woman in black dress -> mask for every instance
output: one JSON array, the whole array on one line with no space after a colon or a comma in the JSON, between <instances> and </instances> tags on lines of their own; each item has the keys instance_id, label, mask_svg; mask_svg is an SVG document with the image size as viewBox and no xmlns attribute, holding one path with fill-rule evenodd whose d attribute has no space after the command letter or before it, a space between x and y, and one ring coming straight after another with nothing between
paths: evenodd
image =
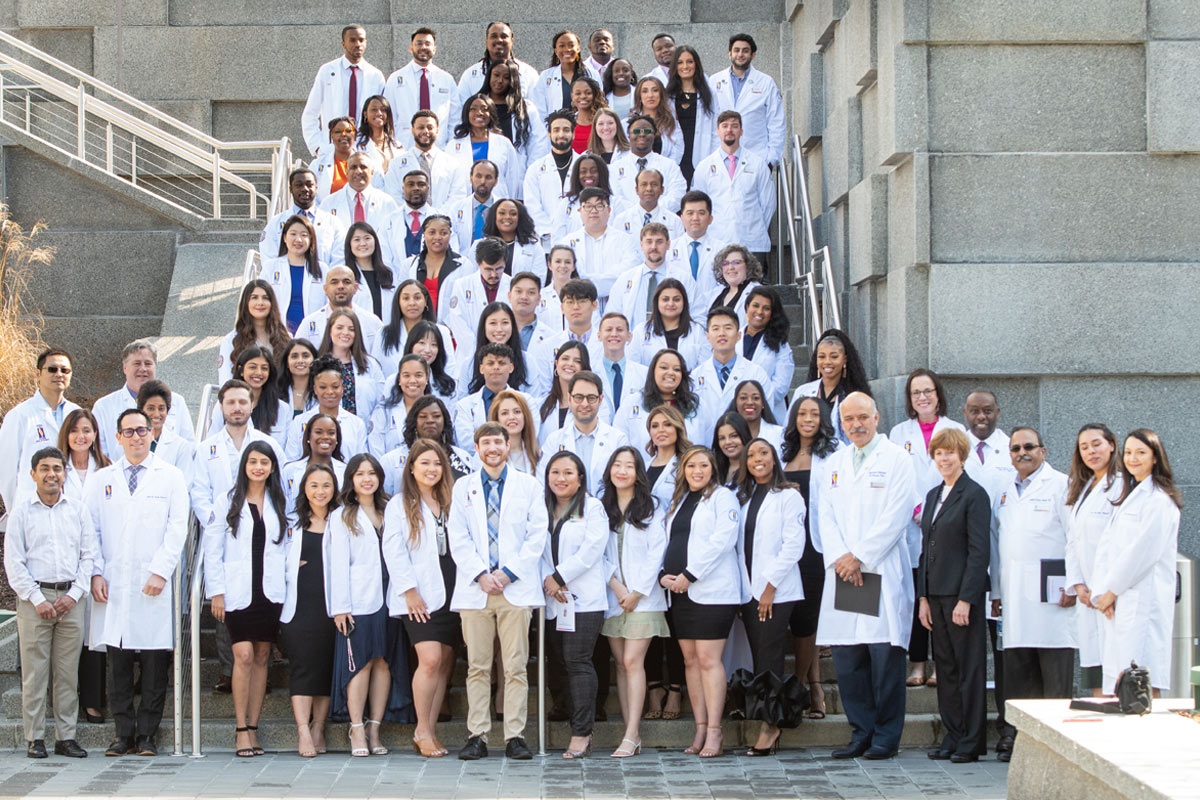
<instances>
[{"instance_id":1,"label":"woman in black dress","mask_svg":"<svg viewBox=\"0 0 1200 800\"><path fill-rule=\"evenodd\" d=\"M666 85L666 93L672 103L675 117L679 124L682 153L677 154L681 170L690 188L692 182L695 165L715 149L715 118L717 110L698 52L689 45L681 45L675 50Z\"/></svg>"},{"instance_id":2,"label":"woman in black dress","mask_svg":"<svg viewBox=\"0 0 1200 800\"><path fill-rule=\"evenodd\" d=\"M789 623L794 640L796 677L808 682L810 694L810 708L806 716L811 719L823 719L825 715L824 694L820 678L819 658L815 640L825 576L825 567L818 532L817 491L822 482L826 460L840 445L831 421L828 406L815 397L801 397L793 405L787 422L781 456L785 480L798 486L806 505L804 552L799 562L803 595L792 610Z\"/></svg>"},{"instance_id":3,"label":"woman in black dress","mask_svg":"<svg viewBox=\"0 0 1200 800\"><path fill-rule=\"evenodd\" d=\"M243 452L223 526L208 525L204 533L206 591L212 602L213 617L226 624L234 655L232 686L236 725L236 756L251 757L265 753L257 741L257 725L264 701L271 644L278 640L280 614L286 593L285 566L289 528L277 457L268 442L252 441Z\"/></svg>"},{"instance_id":4,"label":"woman in black dress","mask_svg":"<svg viewBox=\"0 0 1200 800\"><path fill-rule=\"evenodd\" d=\"M336 628L327 611L323 562L324 537L329 516L337 506L338 479L331 465L313 461L309 463L300 480L295 506L296 525L288 555L288 577L287 594L281 616L283 640L289 663L289 691L293 712L298 728L298 748L300 756L311 757L326 752L325 725L329 713ZM294 541L297 532L302 541Z\"/></svg>"},{"instance_id":5,"label":"woman in black dress","mask_svg":"<svg viewBox=\"0 0 1200 800\"><path fill-rule=\"evenodd\" d=\"M417 654L418 664L413 676L412 687L417 722L413 737L413 748L420 756L438 758L449 753L436 734L437 719L455 661L455 650L462 636L459 614L449 609L457 571L449 551L446 527L455 477L443 446L430 439L420 438L412 443L405 463L400 491L388 501L384 516L383 553L391 583L388 595L389 614L400 617Z\"/></svg>"}]
</instances>

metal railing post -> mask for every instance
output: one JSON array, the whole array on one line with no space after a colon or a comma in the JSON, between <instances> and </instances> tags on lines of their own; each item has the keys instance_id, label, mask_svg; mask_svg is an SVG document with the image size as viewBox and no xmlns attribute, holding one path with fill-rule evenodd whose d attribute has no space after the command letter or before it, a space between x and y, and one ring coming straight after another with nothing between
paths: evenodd
<instances>
[{"instance_id":1,"label":"metal railing post","mask_svg":"<svg viewBox=\"0 0 1200 800\"><path fill-rule=\"evenodd\" d=\"M130 145L130 162L131 166L130 171L130 180L132 185L136 186L137 176L137 139L132 137Z\"/></svg>"},{"instance_id":2,"label":"metal railing post","mask_svg":"<svg viewBox=\"0 0 1200 800\"><path fill-rule=\"evenodd\" d=\"M191 659L192 709L191 719L192 729L192 758L202 758L201 732L200 687L201 676L200 641L200 621L202 601L203 548L199 548L194 562L190 596L191 612L190 619L192 655Z\"/></svg>"},{"instance_id":3,"label":"metal railing post","mask_svg":"<svg viewBox=\"0 0 1200 800\"><path fill-rule=\"evenodd\" d=\"M213 217L219 219L221 215L220 184L220 155L219 150L214 149L212 156L212 181L213 203Z\"/></svg>"},{"instance_id":4,"label":"metal railing post","mask_svg":"<svg viewBox=\"0 0 1200 800\"><path fill-rule=\"evenodd\" d=\"M78 88L78 132L78 140L77 149L78 157L82 160L86 160L86 150L85 139L86 129L85 125L86 117L86 109L87 97L84 85L81 83Z\"/></svg>"},{"instance_id":5,"label":"metal railing post","mask_svg":"<svg viewBox=\"0 0 1200 800\"><path fill-rule=\"evenodd\" d=\"M184 755L182 747L183 703L183 679L182 675L183 663L182 645L183 641L182 623L183 603L183 591L182 575L185 568L186 553L184 553L172 576L173 603L175 616L173 664L173 682L174 702L173 725L174 731L173 740L174 746L172 755L177 757Z\"/></svg>"},{"instance_id":6,"label":"metal railing post","mask_svg":"<svg viewBox=\"0 0 1200 800\"><path fill-rule=\"evenodd\" d=\"M545 696L545 610L544 606L538 609L538 739L539 749L538 754L541 758L546 756L546 719Z\"/></svg>"},{"instance_id":7,"label":"metal railing post","mask_svg":"<svg viewBox=\"0 0 1200 800\"><path fill-rule=\"evenodd\" d=\"M113 145L114 147L112 123L106 124L106 138L105 142L106 162L106 171L111 174L113 172L114 158Z\"/></svg>"}]
</instances>

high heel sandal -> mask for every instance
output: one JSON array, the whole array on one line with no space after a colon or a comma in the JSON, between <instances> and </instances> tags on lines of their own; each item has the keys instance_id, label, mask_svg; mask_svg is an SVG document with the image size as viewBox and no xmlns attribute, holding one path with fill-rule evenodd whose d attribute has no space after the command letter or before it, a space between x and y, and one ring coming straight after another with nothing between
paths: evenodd
<instances>
[{"instance_id":1,"label":"high heel sandal","mask_svg":"<svg viewBox=\"0 0 1200 800\"><path fill-rule=\"evenodd\" d=\"M652 682L647 685L647 690L646 695L648 699L651 692L658 691L664 691L664 695L660 703L665 703L667 696L662 682ZM664 712L660 709L658 710L647 710L643 715L642 720L654 720L662 718Z\"/></svg>"},{"instance_id":2,"label":"high heel sandal","mask_svg":"<svg viewBox=\"0 0 1200 800\"><path fill-rule=\"evenodd\" d=\"M699 757L703 759L714 758L724 755L723 742L723 734L722 727L709 727L705 730L710 734L714 729L721 735L722 745L715 750L710 749L707 745L707 737L704 749L700 750Z\"/></svg>"},{"instance_id":3,"label":"high heel sandal","mask_svg":"<svg viewBox=\"0 0 1200 800\"><path fill-rule=\"evenodd\" d=\"M381 745L370 748L370 755L386 755L389 753L389 749L381 744ZM377 726L381 725L380 721L367 719L363 721L366 724L372 724ZM378 729L376 733L379 733Z\"/></svg>"},{"instance_id":4,"label":"high heel sandal","mask_svg":"<svg viewBox=\"0 0 1200 800\"><path fill-rule=\"evenodd\" d=\"M641 741L636 741L626 738L622 738L620 745L611 755L612 758L625 758L640 755L642 746ZM633 746L625 750L624 746L627 742Z\"/></svg>"},{"instance_id":5,"label":"high heel sandal","mask_svg":"<svg viewBox=\"0 0 1200 800\"><path fill-rule=\"evenodd\" d=\"M248 747L244 748L237 748L234 755L238 758L251 758L255 755L253 747ZM236 746L236 734L240 733L249 732L249 727L235 727L235 748Z\"/></svg>"},{"instance_id":6,"label":"high heel sandal","mask_svg":"<svg viewBox=\"0 0 1200 800\"><path fill-rule=\"evenodd\" d=\"M666 687L667 695L664 699L664 707L669 700L672 693L680 695L680 705L682 709L682 685L669 685ZM661 716L663 720L676 720L681 717L682 711L667 711L664 709Z\"/></svg>"},{"instance_id":7,"label":"high heel sandal","mask_svg":"<svg viewBox=\"0 0 1200 800\"><path fill-rule=\"evenodd\" d=\"M565 759L578 759L590 756L592 751L592 735L589 734L587 738L587 744L583 750L573 750L569 749L565 750L562 757Z\"/></svg>"},{"instance_id":8,"label":"high heel sandal","mask_svg":"<svg viewBox=\"0 0 1200 800\"><path fill-rule=\"evenodd\" d=\"M299 731L307 731L310 738L309 744L311 749L306 750L302 748L301 740L298 735L298 754L304 758L315 758L318 754L316 749L312 742L311 733L311 729L308 724L298 724L297 725Z\"/></svg>"},{"instance_id":9,"label":"high heel sandal","mask_svg":"<svg viewBox=\"0 0 1200 800\"><path fill-rule=\"evenodd\" d=\"M359 748L355 748L352 743L352 736L354 728L364 728L364 723L352 723L349 725L349 729L348 737L351 741L351 757L367 757L370 755L370 751L367 747ZM365 739L365 729L363 734Z\"/></svg>"},{"instance_id":10,"label":"high heel sandal","mask_svg":"<svg viewBox=\"0 0 1200 800\"><path fill-rule=\"evenodd\" d=\"M744 755L750 757L761 757L773 755L777 753L782 734L781 730L776 733L775 738L769 747L765 748L760 748L752 746L748 748Z\"/></svg>"},{"instance_id":11,"label":"high heel sandal","mask_svg":"<svg viewBox=\"0 0 1200 800\"><path fill-rule=\"evenodd\" d=\"M693 743L683 750L683 753L689 755L698 755L703 748L707 738L707 733L706 729L697 727L697 732L704 730L705 734L704 738L698 745L694 737Z\"/></svg>"},{"instance_id":12,"label":"high heel sandal","mask_svg":"<svg viewBox=\"0 0 1200 800\"><path fill-rule=\"evenodd\" d=\"M415 753L426 758L439 758L447 754L438 746L436 739L416 739L414 736L413 743L413 748Z\"/></svg>"},{"instance_id":13,"label":"high heel sandal","mask_svg":"<svg viewBox=\"0 0 1200 800\"><path fill-rule=\"evenodd\" d=\"M261 756L265 755L265 750L258 743L253 746L253 756ZM258 725L247 725L247 730L254 733L254 738L257 740Z\"/></svg>"},{"instance_id":14,"label":"high heel sandal","mask_svg":"<svg viewBox=\"0 0 1200 800\"><path fill-rule=\"evenodd\" d=\"M820 720L826 718L825 695L823 690L818 682L809 683L810 690L809 694L810 700L809 708L805 711L805 718L812 720ZM820 699L818 703L817 698L818 694L811 689L815 686L820 690Z\"/></svg>"}]
</instances>

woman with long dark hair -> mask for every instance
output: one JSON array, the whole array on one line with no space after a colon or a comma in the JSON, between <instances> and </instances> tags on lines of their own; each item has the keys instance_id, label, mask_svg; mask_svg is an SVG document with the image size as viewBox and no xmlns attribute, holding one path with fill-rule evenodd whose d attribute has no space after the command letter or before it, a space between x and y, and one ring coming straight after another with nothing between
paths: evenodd
<instances>
[{"instance_id":1,"label":"woman with long dark hair","mask_svg":"<svg viewBox=\"0 0 1200 800\"><path fill-rule=\"evenodd\" d=\"M736 412L725 412L714 425L711 449L714 454L718 481L725 486L731 485L737 472L741 469L746 447L753 437L744 418Z\"/></svg>"},{"instance_id":2,"label":"woman with long dark hair","mask_svg":"<svg viewBox=\"0 0 1200 800\"><path fill-rule=\"evenodd\" d=\"M699 436L700 428L698 417L699 399L693 388L689 370L684 360L676 350L662 349L657 352L650 361L640 403L623 402L614 417L613 426L625 432L631 444L639 449L645 449L650 440L650 435L646 421L653 410L665 404L677 410L687 426L688 438L693 441Z\"/></svg>"},{"instance_id":3,"label":"woman with long dark hair","mask_svg":"<svg viewBox=\"0 0 1200 800\"><path fill-rule=\"evenodd\" d=\"M357 315L349 309L337 308L330 313L318 352L322 356L333 356L342 367L344 393L342 400L343 407L365 420L369 419L374 409L383 395L385 379L379 364L367 351Z\"/></svg>"},{"instance_id":4,"label":"woman with long dark hair","mask_svg":"<svg viewBox=\"0 0 1200 800\"><path fill-rule=\"evenodd\" d=\"M278 442L283 442L292 419L287 403L279 398L275 359L271 350L252 344L241 352L233 366L232 377L246 382L250 387L253 406L250 422L256 430L269 435ZM212 409L209 430L211 434L224 428L224 421L219 403Z\"/></svg>"},{"instance_id":5,"label":"woman with long dark hair","mask_svg":"<svg viewBox=\"0 0 1200 800\"><path fill-rule=\"evenodd\" d=\"M638 77L630 60L625 58L613 58L605 69L602 78L602 88L605 94L607 104L623 119L631 114L635 100L634 86L638 81Z\"/></svg>"},{"instance_id":6,"label":"woman with long dark hair","mask_svg":"<svg viewBox=\"0 0 1200 800\"><path fill-rule=\"evenodd\" d=\"M542 116L534 103L524 97L520 79L519 65L513 60L494 63L488 73L486 86L481 91L489 96L496 109L500 131L512 144L520 158L519 172L522 182L525 171L531 163L549 152L549 142ZM515 191L519 197L522 186L517 186Z\"/></svg>"},{"instance_id":7,"label":"woman with long dark hair","mask_svg":"<svg viewBox=\"0 0 1200 800\"><path fill-rule=\"evenodd\" d=\"M639 754L641 749L640 722L647 690L646 657L651 643L670 635L665 616L666 595L657 582L658 570L667 543L662 521L663 511L650 492L650 483L640 455L633 447L626 445L616 449L610 457L605 469L601 502L608 521L609 536L608 553L614 572L608 583L610 617L604 621L601 634L607 637L617 670L617 686L625 727L624 737L612 757L627 757Z\"/></svg>"},{"instance_id":8,"label":"woman with long dark hair","mask_svg":"<svg viewBox=\"0 0 1200 800\"><path fill-rule=\"evenodd\" d=\"M545 471L545 501L549 521L548 542L542 558L543 587L547 600L546 617L555 620L569 604L574 618L571 630L549 629L547 635L552 660L563 664L569 703L571 738L563 757L569 759L590 756L598 683L592 658L608 605L606 590L608 573L604 556L609 536L608 520L600 501L588 495L586 470L578 455L569 451L559 451L549 458Z\"/></svg>"},{"instance_id":9,"label":"woman with long dark hair","mask_svg":"<svg viewBox=\"0 0 1200 800\"><path fill-rule=\"evenodd\" d=\"M385 471L385 490L392 494L400 490L400 478L412 444L420 437L438 443L446 454L451 471L452 480L456 480L472 471L474 461L470 453L455 444L453 424L449 410L441 399L433 395L426 395L416 401L409 410L405 423L402 442L395 448L387 452L379 459Z\"/></svg>"},{"instance_id":10,"label":"woman with long dark hair","mask_svg":"<svg viewBox=\"0 0 1200 800\"><path fill-rule=\"evenodd\" d=\"M509 386L520 391L525 391L529 382L529 376L521 343L519 327L513 312L506 302L498 301L487 305L480 314L475 336L476 350L473 360L466 362L460 373L461 384L466 387L466 393L476 393L483 385L483 378L479 371L482 345L489 342L508 345L513 351L513 369L508 381Z\"/></svg>"},{"instance_id":11,"label":"woman with long dark hair","mask_svg":"<svg viewBox=\"0 0 1200 800\"><path fill-rule=\"evenodd\" d=\"M464 100L460 121L453 130L453 138L446 146L446 151L454 158L466 163L468 171L471 164L481 160L489 160L495 164L498 172L497 196L519 196L523 183L521 171L523 160L511 141L505 136L499 125L499 115L495 104L487 92L481 92Z\"/></svg>"},{"instance_id":12,"label":"woman with long dark hair","mask_svg":"<svg viewBox=\"0 0 1200 800\"><path fill-rule=\"evenodd\" d=\"M243 287L235 319L235 328L223 338L219 347L218 366L218 386L232 378L233 363L244 349L252 345L265 347L276 353L282 353L290 338L287 328L284 323L271 285L260 277L250 281Z\"/></svg>"},{"instance_id":13,"label":"woman with long dark hair","mask_svg":"<svg viewBox=\"0 0 1200 800\"><path fill-rule=\"evenodd\" d=\"M356 142L357 149L367 154L373 163L374 172L372 183L376 188L383 189L384 177L392 159L404 148L396 137L393 113L390 102L382 95L372 95L363 103L361 118L357 128L358 134Z\"/></svg>"},{"instance_id":14,"label":"woman with long dark hair","mask_svg":"<svg viewBox=\"0 0 1200 800\"><path fill-rule=\"evenodd\" d=\"M450 278L456 272L460 275L466 272L464 258L452 250L452 224L450 218L443 214L429 214L421 224L422 244L420 252L409 260L406 272L407 277L419 281L426 289L430 297L432 310L437 315L442 291L454 282Z\"/></svg>"},{"instance_id":15,"label":"woman with long dark hair","mask_svg":"<svg viewBox=\"0 0 1200 800\"><path fill-rule=\"evenodd\" d=\"M385 602L389 580L382 554L382 530L388 497L383 488L383 470L376 458L363 452L351 458L338 499L342 511L332 516L327 533L326 574L329 609L339 634L336 640L332 700L333 717L350 719L351 756L386 755L388 751L380 742L381 721L410 722L413 715L404 635L400 621L390 617Z\"/></svg>"},{"instance_id":16,"label":"woman with long dark hair","mask_svg":"<svg viewBox=\"0 0 1200 800\"><path fill-rule=\"evenodd\" d=\"M809 512L804 521L805 540L804 551L799 563L803 595L792 611L789 624L794 639L796 676L809 684L810 708L806 716L811 719L823 719L826 712L820 674L819 651L815 642L825 575L825 566L819 534L819 492L826 482L827 460L841 444L834 431L828 406L814 397L799 397L791 408L785 430L781 455L786 481L797 485Z\"/></svg>"},{"instance_id":17,"label":"woman with long dark hair","mask_svg":"<svg viewBox=\"0 0 1200 800\"><path fill-rule=\"evenodd\" d=\"M850 337L843 330L829 329L824 332L818 340L808 367L806 381L796 389L792 399L807 396L817 397L828 406L836 434L844 444L849 442L841 427L839 409L841 401L852 392L862 392L871 396L870 388L862 361Z\"/></svg>"},{"instance_id":18,"label":"woman with long dark hair","mask_svg":"<svg viewBox=\"0 0 1200 800\"><path fill-rule=\"evenodd\" d=\"M693 321L687 289L682 282L675 278L667 278L660 281L652 297L652 308L650 319L635 326L628 352L638 363L645 363L654 354L665 348L678 352L688 365L689 369L693 369L707 358L711 358L712 351L703 325Z\"/></svg>"},{"instance_id":19,"label":"woman with long dark hair","mask_svg":"<svg viewBox=\"0 0 1200 800\"><path fill-rule=\"evenodd\" d=\"M752 438L765 438L778 451L782 449L784 428L776 422L776 418L766 400L766 393L759 381L752 379L747 379L738 383L734 390L734 394L726 411L739 414L746 423Z\"/></svg>"},{"instance_id":20,"label":"woman with long dark hair","mask_svg":"<svg viewBox=\"0 0 1200 800\"><path fill-rule=\"evenodd\" d=\"M354 298L355 304L369 311L387 324L388 320L386 316L392 307L392 301L396 288L396 278L393 269L384 262L382 248L378 235L371 225L364 221L352 223L345 237L344 252L345 265L350 269L361 288Z\"/></svg>"},{"instance_id":21,"label":"woman with long dark hair","mask_svg":"<svg viewBox=\"0 0 1200 800\"><path fill-rule=\"evenodd\" d=\"M569 387L571 379L580 372L591 370L590 355L585 345L578 341L566 341L557 351L552 369L550 389L538 411L540 422L538 438L540 443L544 443L549 434L570 424ZM602 419L611 418L612 412L611 405L605 396L600 411Z\"/></svg>"},{"instance_id":22,"label":"woman with long dark hair","mask_svg":"<svg viewBox=\"0 0 1200 800\"><path fill-rule=\"evenodd\" d=\"M294 460L301 457L307 423L318 414L327 414L338 422L341 435L342 450L348 457L367 451L367 431L365 421L342 407L343 389L343 367L337 359L329 356L319 356L310 367L308 395L315 401L313 407L292 419L286 439L285 451L288 457Z\"/></svg>"},{"instance_id":23,"label":"woman with long dark hair","mask_svg":"<svg viewBox=\"0 0 1200 800\"><path fill-rule=\"evenodd\" d=\"M582 56L582 49L579 37L573 32L564 29L553 36L549 69L542 71L535 88L530 91L531 99L539 110L543 119L553 111L572 108L572 85L578 78L586 76L598 82L601 78Z\"/></svg>"},{"instance_id":24,"label":"woman with long dark hair","mask_svg":"<svg viewBox=\"0 0 1200 800\"><path fill-rule=\"evenodd\" d=\"M408 410L416 400L430 392L431 378L429 367L421 356L410 354L401 359L388 393L372 414L369 427L368 444L370 451L378 458L400 444Z\"/></svg>"},{"instance_id":25,"label":"woman with long dark hair","mask_svg":"<svg viewBox=\"0 0 1200 800\"><path fill-rule=\"evenodd\" d=\"M744 295L743 306L744 316L739 355L761 367L771 380L773 391L767 401L776 420L785 420L787 409L787 393L793 378L795 367L791 346L788 340L790 321L785 311L781 297L773 287L759 285L749 289Z\"/></svg>"},{"instance_id":26,"label":"woman with long dark hair","mask_svg":"<svg viewBox=\"0 0 1200 800\"><path fill-rule=\"evenodd\" d=\"M344 474L346 458L342 452L341 429L337 419L327 414L319 413L310 418L305 429L301 457L284 464L281 470L281 480L288 503L288 513L293 512L303 487L302 476L313 464L320 464L330 468L340 483Z\"/></svg>"},{"instance_id":27,"label":"woman with long dark hair","mask_svg":"<svg viewBox=\"0 0 1200 800\"><path fill-rule=\"evenodd\" d=\"M449 550L447 527L454 479L445 450L436 442L425 438L414 441L404 466L401 490L389 500L384 515L383 554L389 576L388 608L391 615L400 618L419 659L412 683L417 724L413 737L413 749L423 757L443 757L449 753L436 734L437 718L455 662L455 650L462 636L458 613L449 609L457 571Z\"/></svg>"},{"instance_id":28,"label":"woman with long dark hair","mask_svg":"<svg viewBox=\"0 0 1200 800\"><path fill-rule=\"evenodd\" d=\"M665 92L672 106L678 125L674 139L678 148L680 168L690 187L696 165L716 149L717 143L715 118L718 110L698 52L690 45L678 45L675 51L669 71Z\"/></svg>"},{"instance_id":29,"label":"woman with long dark hair","mask_svg":"<svg viewBox=\"0 0 1200 800\"><path fill-rule=\"evenodd\" d=\"M606 100L599 81L587 75L580 75L571 82L571 110L575 113L576 123L572 147L576 153L586 152L591 136L596 113L606 106Z\"/></svg>"},{"instance_id":30,"label":"woman with long dark hair","mask_svg":"<svg viewBox=\"0 0 1200 800\"><path fill-rule=\"evenodd\" d=\"M406 343L413 328L422 321L437 325L442 334L442 341L447 344L452 342L450 329L443 325L438 325L428 289L420 281L410 278L399 283L395 290L387 322L380 335L377 355L384 373L389 376L396 372L400 359L405 353ZM448 352L444 363L454 364L454 352Z\"/></svg>"},{"instance_id":31,"label":"woman with long dark hair","mask_svg":"<svg viewBox=\"0 0 1200 800\"><path fill-rule=\"evenodd\" d=\"M444 327L424 320L413 326L404 345L404 355L416 354L420 356L430 368L431 392L447 402L454 402L462 393L462 384L453 378L454 363L452 355L448 350L451 346L449 335L443 335Z\"/></svg>"},{"instance_id":32,"label":"woman with long dark hair","mask_svg":"<svg viewBox=\"0 0 1200 800\"><path fill-rule=\"evenodd\" d=\"M206 596L212 600L212 615L226 626L234 654L232 682L237 738L236 756L242 758L265 754L258 743L257 730L265 693L271 645L278 640L280 617L286 593L286 554L291 532L280 477L279 464L272 445L263 441L252 441L244 449L224 515L215 514L225 525L206 525L203 541Z\"/></svg>"},{"instance_id":33,"label":"woman with long dark hair","mask_svg":"<svg viewBox=\"0 0 1200 800\"><path fill-rule=\"evenodd\" d=\"M278 357L278 377L276 383L277 393L292 418L311 407L312 399L308 395L309 377L309 370L317 355L316 347L305 338L292 338L281 350ZM290 415L284 413L285 419Z\"/></svg>"},{"instance_id":34,"label":"woman with long dark hair","mask_svg":"<svg viewBox=\"0 0 1200 800\"><path fill-rule=\"evenodd\" d=\"M281 233L278 257L262 259L260 274L274 293L274 299L289 332L293 334L306 315L322 307L326 301L323 289L324 275L327 266L319 261L316 231L310 221L304 215L293 215L284 222Z\"/></svg>"},{"instance_id":35,"label":"woman with long dark hair","mask_svg":"<svg viewBox=\"0 0 1200 800\"><path fill-rule=\"evenodd\" d=\"M511 276L527 270L539 275L546 269L546 255L534 226L534 220L520 200L506 198L497 200L487 212L483 229L483 237L496 237L505 245L505 273Z\"/></svg>"},{"instance_id":36,"label":"woman with long dark hair","mask_svg":"<svg viewBox=\"0 0 1200 800\"><path fill-rule=\"evenodd\" d=\"M324 559L328 521L337 506L338 472L327 463L309 462L298 480L293 538L287 553L287 591L281 615L283 642L289 663L289 695L298 730L298 751L303 758L326 752L325 727L330 705L336 629L326 607Z\"/></svg>"}]
</instances>

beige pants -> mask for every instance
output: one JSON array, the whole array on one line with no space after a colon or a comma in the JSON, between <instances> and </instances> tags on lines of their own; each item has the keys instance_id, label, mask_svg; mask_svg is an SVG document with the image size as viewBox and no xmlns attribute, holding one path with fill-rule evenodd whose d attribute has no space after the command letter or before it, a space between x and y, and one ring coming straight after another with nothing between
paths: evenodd
<instances>
[{"instance_id":1,"label":"beige pants","mask_svg":"<svg viewBox=\"0 0 1200 800\"><path fill-rule=\"evenodd\" d=\"M490 692L494 637L499 637L504 675L504 741L523 736L527 717L528 691L527 667L529 643L528 632L532 609L513 605L502 595L488 595L485 609L460 611L463 635L467 650L468 669L466 679L468 702L468 731L471 736L482 736L485 742L491 726Z\"/></svg>"},{"instance_id":2,"label":"beige pants","mask_svg":"<svg viewBox=\"0 0 1200 800\"><path fill-rule=\"evenodd\" d=\"M48 620L40 618L33 603L21 599L18 603L17 620L22 678L22 707L25 738L29 741L45 738L46 697L51 675L53 680L56 741L75 739L78 711L78 668L83 639L83 631L86 603L78 603L65 615ZM42 593L50 604L66 592L43 589Z\"/></svg>"}]
</instances>

